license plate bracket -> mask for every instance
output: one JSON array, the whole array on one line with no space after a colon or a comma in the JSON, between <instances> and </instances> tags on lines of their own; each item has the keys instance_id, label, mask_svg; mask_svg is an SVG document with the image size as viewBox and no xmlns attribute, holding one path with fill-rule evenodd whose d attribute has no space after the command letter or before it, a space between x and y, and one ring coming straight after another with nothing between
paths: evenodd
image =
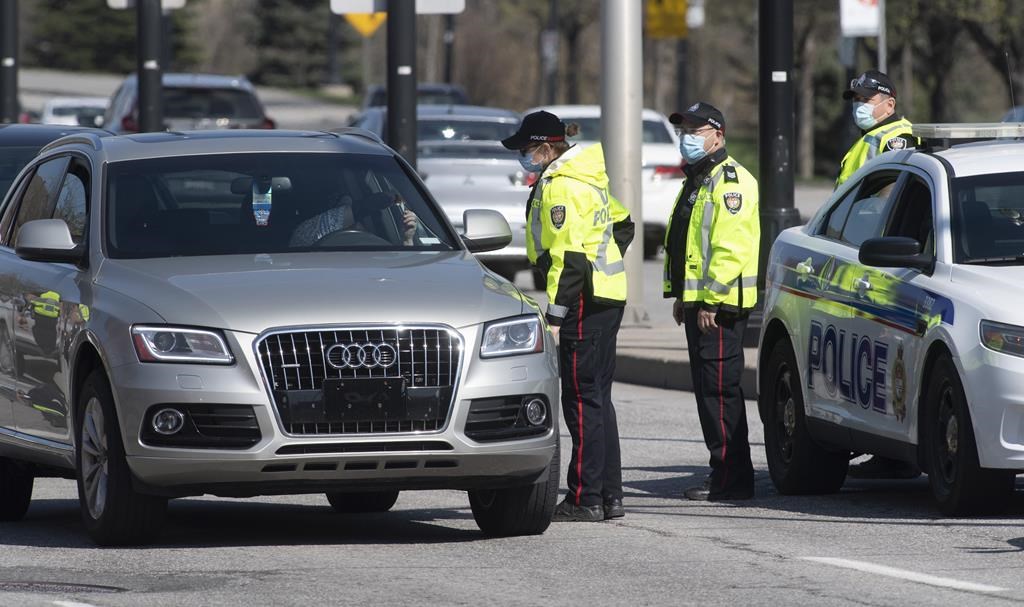
<instances>
[{"instance_id":1,"label":"license plate bracket","mask_svg":"<svg viewBox=\"0 0 1024 607\"><path fill-rule=\"evenodd\" d=\"M359 378L357 379L325 379L323 386L323 399L326 416L330 422L356 422L395 421L408 418L408 401L405 380L398 378Z\"/></svg>"}]
</instances>

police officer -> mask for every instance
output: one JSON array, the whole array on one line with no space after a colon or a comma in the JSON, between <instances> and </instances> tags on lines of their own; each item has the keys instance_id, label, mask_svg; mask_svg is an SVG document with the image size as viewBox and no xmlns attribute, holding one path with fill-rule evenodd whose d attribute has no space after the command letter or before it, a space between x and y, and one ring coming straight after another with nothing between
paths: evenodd
<instances>
[{"instance_id":1,"label":"police officer","mask_svg":"<svg viewBox=\"0 0 1024 607\"><path fill-rule=\"evenodd\" d=\"M876 70L869 70L850 82L850 88L843 93L843 100L853 100L853 118L856 124L861 130L861 137L852 146L843 158L836 184L836 188L843 183L866 162L885 151L905 149L916 146L916 138L911 134L912 124L904 118L896 114L896 88L887 75Z\"/></svg>"},{"instance_id":2,"label":"police officer","mask_svg":"<svg viewBox=\"0 0 1024 607\"><path fill-rule=\"evenodd\" d=\"M669 220L665 244L664 297L675 298L673 314L677 323L684 324L700 421L710 457L711 472L704 484L686 489L686 498L697 500L737 500L753 498L753 469L750 454L744 395L740 385L744 366L742 341L747 318L757 299L757 275L760 232L757 183L748 171L727 154L725 143L725 121L721 112L710 104L701 102L669 117L681 136L680 150L686 162L686 179Z\"/></svg>"},{"instance_id":3,"label":"police officer","mask_svg":"<svg viewBox=\"0 0 1024 607\"><path fill-rule=\"evenodd\" d=\"M634 235L634 226L626 209L609 193L602 146L598 144L582 149L565 141L579 131L575 124L567 126L552 113L540 111L525 116L517 132L502 142L506 148L518 150L524 170L541 174L530 195L527 213L527 248L529 260L545 276L548 301L546 320L559 342L563 415L574 443L567 475L568 494L555 510L554 521L599 521L623 516L621 468L617 422L611 395L617 334L623 314L627 289L623 256Z\"/></svg>"}]
</instances>

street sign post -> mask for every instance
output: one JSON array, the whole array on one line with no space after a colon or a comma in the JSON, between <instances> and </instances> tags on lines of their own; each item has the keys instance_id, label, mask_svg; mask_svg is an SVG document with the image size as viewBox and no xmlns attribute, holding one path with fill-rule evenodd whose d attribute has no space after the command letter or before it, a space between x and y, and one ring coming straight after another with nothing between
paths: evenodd
<instances>
[{"instance_id":1,"label":"street sign post","mask_svg":"<svg viewBox=\"0 0 1024 607\"><path fill-rule=\"evenodd\" d=\"M415 168L417 163L416 107L417 103L416 48L416 14L411 3L406 0L388 0L387 39L388 46L387 69L387 143L410 164Z\"/></svg>"},{"instance_id":2,"label":"street sign post","mask_svg":"<svg viewBox=\"0 0 1024 607\"><path fill-rule=\"evenodd\" d=\"M137 61L139 100L139 131L144 132L164 131L163 119L162 80L163 68L160 63L162 46L161 16L162 12L159 0L138 0L136 5L137 15Z\"/></svg>"},{"instance_id":3,"label":"street sign post","mask_svg":"<svg viewBox=\"0 0 1024 607\"><path fill-rule=\"evenodd\" d=\"M330 0L331 11L337 14L365 14L389 11L389 0ZM465 0L415 0L415 14L451 14L460 13L465 10Z\"/></svg>"},{"instance_id":4,"label":"street sign post","mask_svg":"<svg viewBox=\"0 0 1024 607\"><path fill-rule=\"evenodd\" d=\"M18 122L20 108L19 108L17 91L18 85L18 39L17 35L18 5L17 0L0 0L0 122L10 123Z\"/></svg>"}]
</instances>

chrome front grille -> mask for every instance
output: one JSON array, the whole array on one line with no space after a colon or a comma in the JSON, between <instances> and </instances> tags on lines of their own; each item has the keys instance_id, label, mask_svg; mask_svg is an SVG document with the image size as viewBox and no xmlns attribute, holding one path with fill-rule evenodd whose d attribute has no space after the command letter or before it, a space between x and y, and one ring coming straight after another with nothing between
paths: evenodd
<instances>
[{"instance_id":1,"label":"chrome front grille","mask_svg":"<svg viewBox=\"0 0 1024 607\"><path fill-rule=\"evenodd\" d=\"M460 367L462 350L459 336L447 328L353 328L322 330L276 332L263 337L256 345L257 354L285 432L300 435L388 433L441 430L446 424ZM375 386L385 383L390 387L400 386L408 411L397 418L350 421L331 407L324 395L325 382L329 388L340 383L351 393L363 384ZM360 380L386 380L375 383Z\"/></svg>"}]
</instances>

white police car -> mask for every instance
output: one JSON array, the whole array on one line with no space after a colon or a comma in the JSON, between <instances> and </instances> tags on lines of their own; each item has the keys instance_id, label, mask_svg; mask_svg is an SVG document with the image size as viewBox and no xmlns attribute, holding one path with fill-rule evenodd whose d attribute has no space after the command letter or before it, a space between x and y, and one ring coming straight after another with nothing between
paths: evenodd
<instances>
[{"instance_id":1,"label":"white police car","mask_svg":"<svg viewBox=\"0 0 1024 607\"><path fill-rule=\"evenodd\" d=\"M759 404L771 477L779 492L790 494L834 492L843 486L851 453L871 453L917 463L927 474L941 512L951 515L1000 510L1014 493L1014 475L1024 471L1024 139L1024 124L916 125L913 132L925 143L920 148L886 153L865 165L830 198L807 225L784 231L772 247L767 271L765 313L759 353Z\"/></svg>"}]
</instances>

